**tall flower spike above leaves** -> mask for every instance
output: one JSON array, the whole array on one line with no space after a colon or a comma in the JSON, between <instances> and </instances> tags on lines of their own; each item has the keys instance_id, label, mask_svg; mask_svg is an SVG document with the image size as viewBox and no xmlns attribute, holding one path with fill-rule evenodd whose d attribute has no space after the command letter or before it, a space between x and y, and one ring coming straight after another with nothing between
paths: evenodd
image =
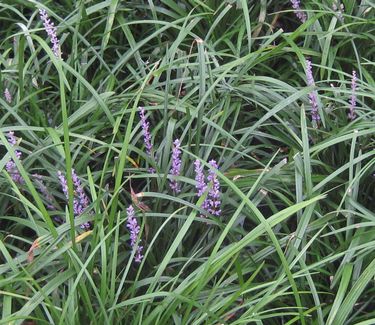
<instances>
[{"instance_id":1,"label":"tall flower spike above leaves","mask_svg":"<svg viewBox=\"0 0 375 325\"><path fill-rule=\"evenodd\" d=\"M294 12L298 19L303 23L305 23L307 19L307 17L306 13L301 10L300 4L300 0L290 0L290 1L292 5L293 10L294 8Z\"/></svg>"},{"instance_id":2,"label":"tall flower spike above leaves","mask_svg":"<svg viewBox=\"0 0 375 325\"><path fill-rule=\"evenodd\" d=\"M132 247L134 249L136 245L138 237L140 230L140 226L139 226L135 216L135 211L132 205L130 205L127 209L127 218L128 216L127 223L127 227L130 233L131 248ZM143 249L143 246L138 245L135 255L135 262L140 263L142 260L144 256L141 254Z\"/></svg>"},{"instance_id":3,"label":"tall flower spike above leaves","mask_svg":"<svg viewBox=\"0 0 375 325\"><path fill-rule=\"evenodd\" d=\"M5 88L4 94L5 100L9 103L13 102L12 101L12 97L10 92L8 88Z\"/></svg>"},{"instance_id":4,"label":"tall flower spike above leaves","mask_svg":"<svg viewBox=\"0 0 375 325\"><path fill-rule=\"evenodd\" d=\"M180 156L181 156L180 143L179 139L176 139L173 144L172 155L172 165L170 170L170 174L174 176L178 176L180 175L181 165L182 164ZM177 180L174 179L170 182L170 186L172 190L176 193L182 192L181 191L180 185L177 181Z\"/></svg>"},{"instance_id":5,"label":"tall flower spike above leaves","mask_svg":"<svg viewBox=\"0 0 375 325\"><path fill-rule=\"evenodd\" d=\"M54 25L54 24L50 19L45 9L39 9L40 17L43 23L45 31L51 39L52 46L52 50L54 54L57 58L61 58L61 51L58 37L57 36L57 29Z\"/></svg>"},{"instance_id":6,"label":"tall flower spike above leaves","mask_svg":"<svg viewBox=\"0 0 375 325\"><path fill-rule=\"evenodd\" d=\"M350 106L349 107L349 112L348 116L350 120L354 120L356 117L356 111L355 113L356 107L357 98L356 96L357 82L357 78L356 71L353 70L352 74L351 89L351 96L349 102Z\"/></svg>"},{"instance_id":7,"label":"tall flower spike above leaves","mask_svg":"<svg viewBox=\"0 0 375 325\"><path fill-rule=\"evenodd\" d=\"M220 183L217 176L216 172L214 171L218 169L218 167L217 163L215 160L211 160L209 163L211 167L207 179L211 184L210 190L209 191L207 200L208 202L208 212L213 215L220 216L221 212L220 205L221 207L220 194Z\"/></svg>"},{"instance_id":8,"label":"tall flower spike above leaves","mask_svg":"<svg viewBox=\"0 0 375 325\"><path fill-rule=\"evenodd\" d=\"M5 168L13 180L15 182L19 184L23 184L24 180L19 171L13 159L10 159L6 164ZM13 131L9 131L7 135L8 140L9 144L13 147L17 144L17 140L15 136ZM15 150L14 152L16 157L20 160L22 155L21 151Z\"/></svg>"},{"instance_id":9,"label":"tall flower spike above leaves","mask_svg":"<svg viewBox=\"0 0 375 325\"><path fill-rule=\"evenodd\" d=\"M141 121L141 126L143 131L144 141L146 149L146 152L151 159L155 161L153 154L153 147L151 141L151 134L149 128L149 123L145 114L145 110L144 107L139 107L139 114ZM152 173L156 172L155 171L152 167L148 170Z\"/></svg>"},{"instance_id":10,"label":"tall flower spike above leaves","mask_svg":"<svg viewBox=\"0 0 375 325\"><path fill-rule=\"evenodd\" d=\"M317 124L319 123L320 119L320 117L318 107L318 101L317 94L315 90L311 91L309 95L308 94L310 105L311 103L311 110L312 120ZM315 82L313 76L312 68L312 64L310 60L306 59L306 71L307 85L310 86L315 86Z\"/></svg>"}]
</instances>

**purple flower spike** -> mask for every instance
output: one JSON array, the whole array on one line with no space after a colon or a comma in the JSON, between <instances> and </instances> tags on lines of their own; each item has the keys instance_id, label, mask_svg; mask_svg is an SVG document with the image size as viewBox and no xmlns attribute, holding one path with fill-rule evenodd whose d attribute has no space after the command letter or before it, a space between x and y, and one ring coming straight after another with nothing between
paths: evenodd
<instances>
[{"instance_id":1,"label":"purple flower spike","mask_svg":"<svg viewBox=\"0 0 375 325\"><path fill-rule=\"evenodd\" d=\"M356 108L357 96L356 98L357 80L356 71L353 70L352 74L351 91L351 96L349 101L350 105L349 108L349 112L348 116L350 120L354 120L356 117L356 111L355 113Z\"/></svg>"},{"instance_id":2,"label":"purple flower spike","mask_svg":"<svg viewBox=\"0 0 375 325\"><path fill-rule=\"evenodd\" d=\"M178 176L180 175L181 165L181 157L180 159L181 153L180 146L180 142L177 138L173 143L174 145L172 151L172 165L170 170L170 174L174 176ZM180 184L175 179L170 182L170 186L172 190L176 193L182 192L181 191Z\"/></svg>"},{"instance_id":3,"label":"purple flower spike","mask_svg":"<svg viewBox=\"0 0 375 325\"><path fill-rule=\"evenodd\" d=\"M74 169L72 169L72 176L73 184L75 188L75 193L76 197L73 202L75 215L77 216L81 215L88 206L89 204L89 200L85 193L80 181ZM87 222L79 226L83 229L88 229L90 228L90 224L91 223Z\"/></svg>"},{"instance_id":4,"label":"purple flower spike","mask_svg":"<svg viewBox=\"0 0 375 325\"><path fill-rule=\"evenodd\" d=\"M318 100L316 91L313 90L308 96L309 97L309 101L311 105L311 110L312 120L318 124L320 120L320 117L318 109ZM306 62L306 71L307 85L310 86L315 86L315 84L312 71L312 65L311 61L307 59Z\"/></svg>"},{"instance_id":5,"label":"purple flower spike","mask_svg":"<svg viewBox=\"0 0 375 325\"><path fill-rule=\"evenodd\" d=\"M127 227L130 231L130 235L131 247L134 249L136 245L138 236L140 231L140 226L139 226L135 217L135 213L134 209L132 205L130 205L127 209L127 217L128 215L127 223ZM135 258L135 262L140 263L142 260L144 256L141 254L143 249L143 246L138 246L136 251Z\"/></svg>"},{"instance_id":6,"label":"purple flower spike","mask_svg":"<svg viewBox=\"0 0 375 325\"><path fill-rule=\"evenodd\" d=\"M213 215L220 216L221 212L220 208L221 204L220 197L220 183L215 172L218 168L218 166L215 160L211 160L209 163L212 167L209 171L208 175L207 180L212 183L212 186L209 191L207 200L208 202L208 212Z\"/></svg>"},{"instance_id":7,"label":"purple flower spike","mask_svg":"<svg viewBox=\"0 0 375 325\"><path fill-rule=\"evenodd\" d=\"M196 186L197 192L198 190L197 195L199 197L203 195L207 188L207 186L205 182L205 178L203 170L203 167L198 159L194 162L195 168L195 179L197 183Z\"/></svg>"},{"instance_id":8,"label":"purple flower spike","mask_svg":"<svg viewBox=\"0 0 375 325\"><path fill-rule=\"evenodd\" d=\"M72 178L74 187L73 210L74 216L77 217L81 215L89 205L89 200L85 193L80 181L76 174L74 169L72 169ZM64 175L58 170L58 175L61 186L65 196L68 201L69 197L67 181ZM90 222L86 222L82 224L81 223L80 228L88 230L91 226Z\"/></svg>"},{"instance_id":9,"label":"purple flower spike","mask_svg":"<svg viewBox=\"0 0 375 325\"><path fill-rule=\"evenodd\" d=\"M46 32L51 39L52 46L52 50L54 54L57 58L61 58L61 52L59 43L59 39L57 37L57 29L51 21L45 9L39 9L40 17L43 22L44 27Z\"/></svg>"},{"instance_id":10,"label":"purple flower spike","mask_svg":"<svg viewBox=\"0 0 375 325\"><path fill-rule=\"evenodd\" d=\"M75 210L76 215L78 215L82 214L89 204L89 200L85 193L83 189L80 181L74 169L72 169L72 177L73 183L75 187L75 193L77 197L76 204L76 212Z\"/></svg>"},{"instance_id":11,"label":"purple flower spike","mask_svg":"<svg viewBox=\"0 0 375 325\"><path fill-rule=\"evenodd\" d=\"M146 149L146 152L151 159L155 161L153 154L153 147L151 141L151 136L149 128L149 123L145 114L145 110L144 107L139 107L139 114L141 121L141 126L143 131L144 141ZM152 168L149 169L150 173L154 173L156 171Z\"/></svg>"},{"instance_id":12,"label":"purple flower spike","mask_svg":"<svg viewBox=\"0 0 375 325\"><path fill-rule=\"evenodd\" d=\"M8 88L5 88L4 95L6 101L10 104L12 101L12 97L10 92Z\"/></svg>"},{"instance_id":13,"label":"purple flower spike","mask_svg":"<svg viewBox=\"0 0 375 325\"><path fill-rule=\"evenodd\" d=\"M200 161L198 159L194 162L195 168L195 177L197 193L198 198L199 198L205 193L207 189L207 185L205 179L204 170L203 172L203 167ZM206 198L202 204L202 209L207 210L209 206L208 205L208 198ZM206 217L205 215L201 215L201 217Z\"/></svg>"},{"instance_id":14,"label":"purple flower spike","mask_svg":"<svg viewBox=\"0 0 375 325\"><path fill-rule=\"evenodd\" d=\"M307 19L307 15L301 9L300 4L300 0L290 0L291 3L294 10L294 12L298 19L303 23L305 23Z\"/></svg>"},{"instance_id":15,"label":"purple flower spike","mask_svg":"<svg viewBox=\"0 0 375 325\"><path fill-rule=\"evenodd\" d=\"M62 173L61 171L56 172L58 173L58 177L64 194L67 200L68 198L69 200L68 188L67 181L65 177Z\"/></svg>"},{"instance_id":16,"label":"purple flower spike","mask_svg":"<svg viewBox=\"0 0 375 325\"><path fill-rule=\"evenodd\" d=\"M215 160L211 160L209 163L211 167L208 174L207 180L210 184L210 188L208 192L207 197L203 203L202 208L212 215L220 216L221 212L220 205L221 207L220 194L220 184L215 171L219 168ZM196 182L197 196L200 197L205 193L209 185L206 183L203 168L199 160L194 161L196 177L195 178ZM205 217L203 214L201 217Z\"/></svg>"},{"instance_id":17,"label":"purple flower spike","mask_svg":"<svg viewBox=\"0 0 375 325\"><path fill-rule=\"evenodd\" d=\"M16 165L12 158L6 164L5 168L10 175L14 182L19 183L17 184L21 184L25 183L23 178L20 174ZM17 140L15 136L13 131L9 131L7 135L8 140L9 144L13 147L17 144ZM19 150L14 150L15 155L20 161L22 154Z\"/></svg>"},{"instance_id":18,"label":"purple flower spike","mask_svg":"<svg viewBox=\"0 0 375 325\"><path fill-rule=\"evenodd\" d=\"M12 131L8 132L7 136L8 138L8 142L13 146L17 144L17 140L15 136L14 137L14 133L15 132Z\"/></svg>"}]
</instances>

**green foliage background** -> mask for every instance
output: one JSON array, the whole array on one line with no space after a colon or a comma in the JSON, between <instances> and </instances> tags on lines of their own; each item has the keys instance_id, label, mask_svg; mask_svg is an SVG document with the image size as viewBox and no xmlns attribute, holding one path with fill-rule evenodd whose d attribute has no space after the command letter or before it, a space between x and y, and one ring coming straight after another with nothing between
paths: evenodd
<instances>
[{"instance_id":1,"label":"green foliage background","mask_svg":"<svg viewBox=\"0 0 375 325\"><path fill-rule=\"evenodd\" d=\"M21 324L25 319L43 324L375 324L374 282L375 270L374 135L375 5L372 0L344 1L343 19L332 8L333 0L300 2L309 19L302 24L295 15L289 1L271 0L189 0L107 1L62 0L58 1L7 0L0 2L0 91L8 88L13 97L11 104L0 98L0 135L2 157L0 161L0 324ZM203 197L196 198L193 161L200 158L207 168L209 159L216 159L220 167L218 174L222 188L222 217L201 218ZM126 207L136 205L145 257L141 264L135 263L126 226ZM181 139L183 154L182 192L177 196L168 187L172 143L175 138ZM71 167L79 174L91 201L89 210L77 219L73 217ZM45 8L56 26L62 52L62 60L55 58L38 14L39 8ZM156 162L146 156L137 108L144 105L151 126ZM358 71L357 119L348 121L352 70ZM322 121L319 126L312 125L308 95L317 90ZM21 185L14 182L4 167L12 157L26 183ZM54 209L48 209L46 199L39 191L34 173L39 173L53 198ZM58 170L67 174L71 199L66 202L57 177ZM312 60L315 86L306 87L305 59ZM9 131L15 131L19 144L13 148L5 139ZM78 225L89 220L93 225L92 230L84 232ZM22 152L22 160L16 159L14 148ZM149 166L156 168L155 175L148 172Z\"/></svg>"}]
</instances>

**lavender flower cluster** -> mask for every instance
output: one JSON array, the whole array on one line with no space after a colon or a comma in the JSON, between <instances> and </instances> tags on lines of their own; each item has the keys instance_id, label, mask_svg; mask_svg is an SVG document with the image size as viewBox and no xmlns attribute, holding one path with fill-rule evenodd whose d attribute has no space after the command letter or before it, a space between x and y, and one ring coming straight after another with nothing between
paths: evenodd
<instances>
[{"instance_id":1,"label":"lavender flower cluster","mask_svg":"<svg viewBox=\"0 0 375 325\"><path fill-rule=\"evenodd\" d=\"M151 159L151 160L155 161L155 159L153 155L153 148L151 140L151 134L149 128L149 123L145 114L145 110L144 107L139 107L139 114L141 121L141 126L143 131L144 141L146 149L146 152ZM149 172L151 173L155 173L155 169L153 168L149 168Z\"/></svg>"},{"instance_id":2,"label":"lavender flower cluster","mask_svg":"<svg viewBox=\"0 0 375 325\"><path fill-rule=\"evenodd\" d=\"M196 182L197 196L200 197L209 189L207 196L205 200L202 205L202 208L212 215L220 216L221 212L220 205L221 207L220 192L220 183L217 176L216 171L214 171L218 169L218 165L215 160L211 160L209 163L211 167L208 173L207 179L208 183L207 184L206 179L204 173L204 169L199 159L194 162L195 170L195 178Z\"/></svg>"},{"instance_id":3,"label":"lavender flower cluster","mask_svg":"<svg viewBox=\"0 0 375 325\"><path fill-rule=\"evenodd\" d=\"M309 97L309 101L311 105L311 110L312 120L316 123L318 124L320 120L320 117L318 109L318 101L317 94L315 90L314 90L310 92ZM315 86L315 84L312 69L312 64L310 60L306 59L306 71L307 85L310 86Z\"/></svg>"},{"instance_id":4,"label":"lavender flower cluster","mask_svg":"<svg viewBox=\"0 0 375 325\"><path fill-rule=\"evenodd\" d=\"M209 191L207 199L204 202L202 207L209 213L217 216L221 214L220 205L220 185L214 170L219 168L215 160L210 161L211 168L207 178L208 182L212 183L212 186ZM182 163L181 158L181 144L179 139L175 139L173 143L172 156L172 164L169 173L174 177L169 184L174 193L181 193L181 186L175 178L180 175ZM139 112L146 150L146 153L155 161L152 151L153 147L151 141L150 125L146 117L144 107L139 107ZM196 176L198 195L199 197L206 191L207 187L202 167L199 160L195 161L196 171Z\"/></svg>"},{"instance_id":5,"label":"lavender flower cluster","mask_svg":"<svg viewBox=\"0 0 375 325\"><path fill-rule=\"evenodd\" d=\"M357 78L356 71L353 70L352 74L351 89L351 94L349 102L349 112L348 116L350 120L354 120L356 117L356 111L355 113L356 108L357 96L356 98L357 82Z\"/></svg>"},{"instance_id":6,"label":"lavender flower cluster","mask_svg":"<svg viewBox=\"0 0 375 325\"><path fill-rule=\"evenodd\" d=\"M61 58L61 53L62 55L60 48L59 40L57 36L57 29L54 25L54 24L50 19L45 9L39 9L40 17L43 23L46 32L51 39L52 46L52 50L54 54L57 58Z\"/></svg>"},{"instance_id":7,"label":"lavender flower cluster","mask_svg":"<svg viewBox=\"0 0 375 325\"><path fill-rule=\"evenodd\" d=\"M131 246L134 250L136 247L135 260L135 262L140 263L142 260L144 256L142 254L143 246L138 245L137 248L136 246L138 237L140 230L140 226L139 226L135 216L135 211L132 205L130 205L127 209L127 218L128 216L127 223L127 228L129 229L130 235Z\"/></svg>"},{"instance_id":8,"label":"lavender flower cluster","mask_svg":"<svg viewBox=\"0 0 375 325\"><path fill-rule=\"evenodd\" d=\"M357 84L357 75L355 70L352 71L351 88L351 95L349 101L349 109L348 118L353 121L356 117L357 96L356 94L358 85ZM319 114L317 93L314 89L313 91L309 93L308 98L309 96L309 101L311 105L311 112L312 120L318 125L321 118ZM306 59L306 77L308 86L315 86L315 83L312 70L312 64L310 60Z\"/></svg>"},{"instance_id":9,"label":"lavender flower cluster","mask_svg":"<svg viewBox=\"0 0 375 325\"><path fill-rule=\"evenodd\" d=\"M89 200L85 193L80 181L74 169L72 169L72 178L74 187L73 210L74 216L77 217L81 215L89 205ZM69 195L67 181L65 177L60 170L58 172L58 177L60 181L61 186L67 200L69 200ZM80 228L88 230L91 226L90 222L86 222L82 224L81 223Z\"/></svg>"},{"instance_id":10,"label":"lavender flower cluster","mask_svg":"<svg viewBox=\"0 0 375 325\"><path fill-rule=\"evenodd\" d=\"M218 168L218 163L214 160L209 161L210 168L206 179L204 169L199 160L194 161L195 169L195 175L197 194L199 198L208 191L207 196L203 203L202 207L206 212L205 217L209 214L217 216L221 216L220 183L216 171ZM181 153L181 143L179 139L175 139L173 143L171 162L171 166L169 173L172 177L169 183L171 190L175 193L181 193L181 185L176 179L181 173L182 166ZM151 140L150 125L147 119L144 107L139 107L139 113L145 146L147 155L154 161L152 141ZM132 205L130 205L127 210L128 219L127 222L127 227L130 232L130 239L132 248L135 249L137 239L139 234L140 228L135 217L135 211ZM135 262L141 262L143 256L142 254L143 246L138 246L136 249Z\"/></svg>"},{"instance_id":11,"label":"lavender flower cluster","mask_svg":"<svg viewBox=\"0 0 375 325\"><path fill-rule=\"evenodd\" d=\"M12 101L12 97L10 92L8 88L5 88L4 93L5 100L10 104Z\"/></svg>"},{"instance_id":12,"label":"lavender flower cluster","mask_svg":"<svg viewBox=\"0 0 375 325\"><path fill-rule=\"evenodd\" d=\"M301 10L300 4L300 0L290 0L292 5L292 7L294 10L294 12L297 17L302 23L306 22L307 18L307 17L306 13Z\"/></svg>"},{"instance_id":13,"label":"lavender flower cluster","mask_svg":"<svg viewBox=\"0 0 375 325\"><path fill-rule=\"evenodd\" d=\"M151 156L153 147L151 141L151 136L149 128L149 123L145 114L145 110L144 107L139 107L139 113L141 121L141 125L143 130L144 140L147 154Z\"/></svg>"},{"instance_id":14,"label":"lavender flower cluster","mask_svg":"<svg viewBox=\"0 0 375 325\"><path fill-rule=\"evenodd\" d=\"M180 156L181 156L181 152L180 147L181 145L179 139L176 139L173 144L172 155L172 165L170 170L170 174L174 176L179 176L180 174L181 168L181 164L182 164ZM182 192L181 191L180 184L176 181L178 180L173 179L170 183L170 188L176 193Z\"/></svg>"},{"instance_id":15,"label":"lavender flower cluster","mask_svg":"<svg viewBox=\"0 0 375 325\"><path fill-rule=\"evenodd\" d=\"M5 168L13 180L15 182L19 184L23 184L24 180L19 171L13 159L10 159L6 164ZM17 144L17 140L15 136L13 131L9 131L7 135L8 140L9 144L13 147ZM14 150L15 155L17 159L21 160L22 153L18 150Z\"/></svg>"}]
</instances>

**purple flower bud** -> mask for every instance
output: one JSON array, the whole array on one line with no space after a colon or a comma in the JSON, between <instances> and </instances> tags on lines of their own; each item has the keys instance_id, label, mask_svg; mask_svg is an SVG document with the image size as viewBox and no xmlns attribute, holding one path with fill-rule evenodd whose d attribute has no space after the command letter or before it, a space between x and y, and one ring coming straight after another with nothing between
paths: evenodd
<instances>
[{"instance_id":1,"label":"purple flower bud","mask_svg":"<svg viewBox=\"0 0 375 325\"><path fill-rule=\"evenodd\" d=\"M170 174L174 176L178 176L180 175L181 165L182 164L180 156L181 156L180 143L181 142L177 139L176 139L173 144L174 144L172 151L172 165L170 170ZM170 184L171 189L175 192L177 193L181 192L180 185L177 181L178 180L173 179L170 183Z\"/></svg>"},{"instance_id":2,"label":"purple flower bud","mask_svg":"<svg viewBox=\"0 0 375 325\"><path fill-rule=\"evenodd\" d=\"M307 18L306 12L305 14L301 9L300 4L300 0L290 0L291 3L294 10L294 12L297 17L302 23L306 22Z\"/></svg>"},{"instance_id":3,"label":"purple flower bud","mask_svg":"<svg viewBox=\"0 0 375 325\"><path fill-rule=\"evenodd\" d=\"M357 80L356 71L353 70L352 74L351 89L351 96L349 101L350 105L349 108L349 112L348 116L350 120L354 120L356 117L356 111L355 113L356 108L357 96L356 98Z\"/></svg>"},{"instance_id":4,"label":"purple flower bud","mask_svg":"<svg viewBox=\"0 0 375 325\"><path fill-rule=\"evenodd\" d=\"M318 124L320 120L320 117L318 107L318 101L317 94L315 90L314 90L307 96L309 97L309 101L311 105L311 110L312 120L314 121ZM306 71L307 85L310 86L315 86L315 84L312 71L312 64L310 60L306 59Z\"/></svg>"},{"instance_id":5,"label":"purple flower bud","mask_svg":"<svg viewBox=\"0 0 375 325\"><path fill-rule=\"evenodd\" d=\"M144 107L139 107L139 114L141 121L141 126L143 131L144 141L146 149L146 152L151 159L155 161L155 159L153 155L153 147L151 141L151 134L149 128L149 123L145 114L145 110ZM149 169L150 173L154 173L156 171L152 168Z\"/></svg>"},{"instance_id":6,"label":"purple flower bud","mask_svg":"<svg viewBox=\"0 0 375 325\"><path fill-rule=\"evenodd\" d=\"M5 88L4 94L5 100L9 103L13 102L12 101L12 97L10 92L8 88Z\"/></svg>"},{"instance_id":7,"label":"purple flower bud","mask_svg":"<svg viewBox=\"0 0 375 325\"><path fill-rule=\"evenodd\" d=\"M127 223L127 227L130 233L130 235L131 247L134 249L136 245L138 237L140 230L140 226L139 226L135 217L135 213L134 209L132 205L130 205L127 209L127 218L128 216ZM145 257L141 254L144 246L138 246L136 251L135 258L135 262L141 263L143 257Z\"/></svg>"},{"instance_id":8,"label":"purple flower bud","mask_svg":"<svg viewBox=\"0 0 375 325\"><path fill-rule=\"evenodd\" d=\"M17 167L13 159L10 159L6 164L5 168L15 183L22 184L24 183L24 179L23 178L19 172ZM7 135L8 140L9 144L13 147L17 144L17 140L15 136L13 131L9 131ZM22 155L21 151L15 150L14 149L15 156L20 160Z\"/></svg>"},{"instance_id":9,"label":"purple flower bud","mask_svg":"<svg viewBox=\"0 0 375 325\"><path fill-rule=\"evenodd\" d=\"M59 39L57 37L57 29L51 21L45 9L39 9L40 17L43 23L46 32L51 39L52 46L52 50L54 54L57 58L61 58L61 52L59 43Z\"/></svg>"}]
</instances>

